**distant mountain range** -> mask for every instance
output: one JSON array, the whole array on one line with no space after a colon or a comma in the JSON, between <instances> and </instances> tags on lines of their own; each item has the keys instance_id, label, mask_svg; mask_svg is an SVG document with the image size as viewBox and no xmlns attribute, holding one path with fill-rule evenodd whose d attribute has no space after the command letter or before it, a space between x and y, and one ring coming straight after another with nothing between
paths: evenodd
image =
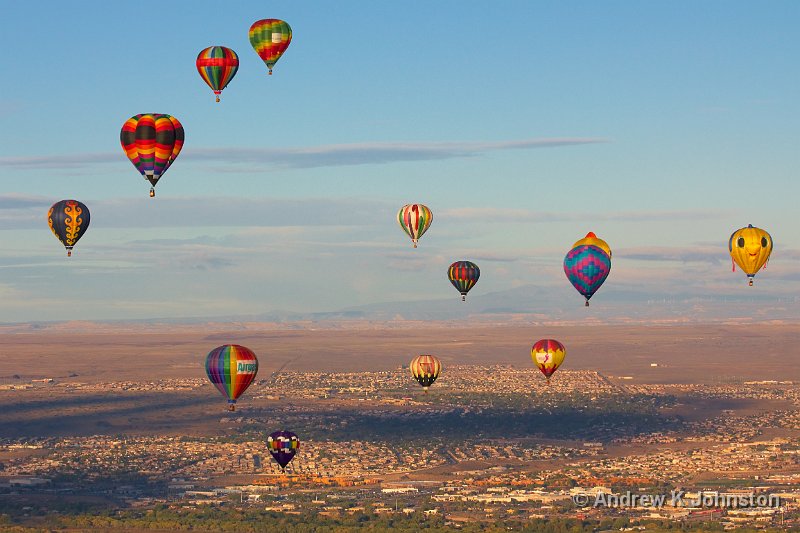
<instances>
[{"instance_id":1,"label":"distant mountain range","mask_svg":"<svg viewBox=\"0 0 800 533\"><path fill-rule=\"evenodd\" d=\"M255 315L242 315L145 319L119 321L48 322L4 325L0 331L50 329L96 329L104 324L116 329L122 326L153 325L172 326L211 323L227 327L242 327L246 324L285 329L302 329L315 327L352 327L385 325L395 327L411 327L415 323L455 322L504 323L654 324L745 321L780 323L800 322L800 303L795 296L784 298L757 292L745 287L740 294L722 296L709 294L674 293L668 298L652 298L640 292L615 289L598 293L588 308L584 306L582 296L567 289L526 285L514 289L482 294L469 294L465 303L454 290L453 298L366 304L329 312L309 312L271 311Z\"/></svg>"}]
</instances>

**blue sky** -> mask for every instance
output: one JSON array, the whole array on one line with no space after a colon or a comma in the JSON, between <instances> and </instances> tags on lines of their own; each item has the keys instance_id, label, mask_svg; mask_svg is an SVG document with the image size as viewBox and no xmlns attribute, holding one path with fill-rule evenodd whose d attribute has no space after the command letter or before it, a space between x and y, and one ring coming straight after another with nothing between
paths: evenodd
<instances>
[{"instance_id":1,"label":"blue sky","mask_svg":"<svg viewBox=\"0 0 800 533\"><path fill-rule=\"evenodd\" d=\"M769 267L755 282L760 295L798 294L800 242L796 204L800 138L798 2L744 2L448 2L156 2L140 1L132 8L121 3L8 3L0 27L8 78L0 90L0 321L211 316L279 311L318 312L376 303L458 297L443 273L453 260L474 258L483 270L475 295L534 284L561 292L567 305L581 302L561 273L561 262L570 244L592 230L609 242L615 253L612 274L593 302L618 301L631 292L665 298L677 291L725 297L748 290L742 274L732 274L725 244L732 230L751 223L769 230L777 244ZM186 128L185 150L159 183L155 200L119 147L119 129L127 117L142 112L170 113ZM62 198L76 198L90 206L93 224L69 261L45 224L46 207ZM240 68L218 105L193 66L198 51L213 44L231 46L240 55ZM271 76L248 43L247 30L259 18L282 18L293 27L293 42ZM393 220L398 207L411 202L425 203L434 210L434 224L415 251Z\"/></svg>"}]
</instances>

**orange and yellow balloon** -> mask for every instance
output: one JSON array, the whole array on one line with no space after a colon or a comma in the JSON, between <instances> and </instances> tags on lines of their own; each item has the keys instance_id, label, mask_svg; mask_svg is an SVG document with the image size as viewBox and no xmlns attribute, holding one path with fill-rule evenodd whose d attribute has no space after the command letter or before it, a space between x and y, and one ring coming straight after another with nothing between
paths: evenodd
<instances>
[{"instance_id":1,"label":"orange and yellow balloon","mask_svg":"<svg viewBox=\"0 0 800 533\"><path fill-rule=\"evenodd\" d=\"M606 241L602 239L598 238L594 232L589 232L584 238L577 241L573 244L572 249L573 249L579 246L588 245L592 245L596 246L604 251L610 259L612 257L612 253L610 248Z\"/></svg>"},{"instance_id":2,"label":"orange and yellow balloon","mask_svg":"<svg viewBox=\"0 0 800 533\"><path fill-rule=\"evenodd\" d=\"M556 340L550 339L543 339L536 342L531 349L531 357L533 361L547 379L547 383L550 383L550 378L563 362L566 354L566 350L563 344Z\"/></svg>"},{"instance_id":3,"label":"orange and yellow balloon","mask_svg":"<svg viewBox=\"0 0 800 533\"><path fill-rule=\"evenodd\" d=\"M733 272L736 264L745 272L749 279L749 285L753 286L753 277L760 269L765 268L770 256L773 246L773 242L769 233L762 229L749 225L747 227L739 229L732 234L729 240L729 250L733 265Z\"/></svg>"}]
</instances>

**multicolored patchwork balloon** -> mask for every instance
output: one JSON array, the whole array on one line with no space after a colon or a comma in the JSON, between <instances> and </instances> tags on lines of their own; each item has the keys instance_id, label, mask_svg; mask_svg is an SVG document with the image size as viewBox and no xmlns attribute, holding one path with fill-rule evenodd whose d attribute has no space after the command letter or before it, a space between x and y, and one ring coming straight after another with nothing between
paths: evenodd
<instances>
[{"instance_id":1,"label":"multicolored patchwork balloon","mask_svg":"<svg viewBox=\"0 0 800 533\"><path fill-rule=\"evenodd\" d=\"M154 187L161 177L172 164L179 154L184 144L184 130L180 122L174 116L163 114L140 114L132 117L124 123L120 135L121 144L127 156L143 177L151 183L150 196L155 197Z\"/></svg>"},{"instance_id":2,"label":"multicolored patchwork balloon","mask_svg":"<svg viewBox=\"0 0 800 533\"><path fill-rule=\"evenodd\" d=\"M448 277L453 286L462 294L462 301L465 301L465 296L477 282L480 276L480 270L477 265L469 261L455 261L448 269Z\"/></svg>"},{"instance_id":3,"label":"multicolored patchwork balloon","mask_svg":"<svg viewBox=\"0 0 800 533\"><path fill-rule=\"evenodd\" d=\"M272 70L275 64L280 58L288 47L292 39L292 31L289 25L284 21L277 19L263 19L252 24L249 31L249 37L251 44L256 52L269 69L269 75L272 75Z\"/></svg>"},{"instance_id":4,"label":"multicolored patchwork balloon","mask_svg":"<svg viewBox=\"0 0 800 533\"><path fill-rule=\"evenodd\" d=\"M60 201L52 205L48 212L48 225L53 233L66 248L68 257L71 256L73 247L83 235L88 227L90 222L90 213L87 207L82 203L78 201L69 199Z\"/></svg>"},{"instance_id":5,"label":"multicolored patchwork balloon","mask_svg":"<svg viewBox=\"0 0 800 533\"><path fill-rule=\"evenodd\" d=\"M423 387L423 391L427 393L429 388L437 379L442 369L441 361L433 355L417 355L412 361L410 365L410 371L415 380Z\"/></svg>"},{"instance_id":6,"label":"multicolored patchwork balloon","mask_svg":"<svg viewBox=\"0 0 800 533\"><path fill-rule=\"evenodd\" d=\"M566 352L564 345L558 341L551 339L543 339L538 341L532 346L531 353L531 357L533 361L547 379L547 383L550 383L550 378L563 362Z\"/></svg>"},{"instance_id":7,"label":"multicolored patchwork balloon","mask_svg":"<svg viewBox=\"0 0 800 533\"><path fill-rule=\"evenodd\" d=\"M258 369L258 361L254 353L248 348L233 344L226 344L216 348L207 355L205 367L208 378L228 400L228 410L234 411L237 400L255 379Z\"/></svg>"},{"instance_id":8,"label":"multicolored patchwork balloon","mask_svg":"<svg viewBox=\"0 0 800 533\"><path fill-rule=\"evenodd\" d=\"M611 260L608 254L598 246L592 245L580 245L569 251L564 260L564 272L571 283L585 298L585 305L589 307L589 300L604 282L610 273L611 265Z\"/></svg>"},{"instance_id":9,"label":"multicolored patchwork balloon","mask_svg":"<svg viewBox=\"0 0 800 533\"><path fill-rule=\"evenodd\" d=\"M397 217L399 225L412 240L413 247L417 249L417 244L419 239L427 230L430 226L432 221L432 212L428 207L422 204L409 204L402 207L399 211Z\"/></svg>"},{"instance_id":10,"label":"multicolored patchwork balloon","mask_svg":"<svg viewBox=\"0 0 800 533\"><path fill-rule=\"evenodd\" d=\"M750 287L752 286L754 276L760 269L765 268L771 254L773 243L771 236L764 230L750 225L745 228L741 228L733 233L729 240L729 250L732 260L734 272L736 264L748 275Z\"/></svg>"},{"instance_id":11,"label":"multicolored patchwork balloon","mask_svg":"<svg viewBox=\"0 0 800 533\"><path fill-rule=\"evenodd\" d=\"M196 67L201 77L213 91L216 96L216 102L220 102L220 97L221 91L225 89L237 72L239 64L239 59L237 54L232 49L222 46L212 46L203 50L198 54L196 62Z\"/></svg>"},{"instance_id":12,"label":"multicolored patchwork balloon","mask_svg":"<svg viewBox=\"0 0 800 533\"><path fill-rule=\"evenodd\" d=\"M300 442L296 434L289 431L282 430L271 433L267 440L268 449L274 460L284 469L293 458L299 448Z\"/></svg>"}]
</instances>

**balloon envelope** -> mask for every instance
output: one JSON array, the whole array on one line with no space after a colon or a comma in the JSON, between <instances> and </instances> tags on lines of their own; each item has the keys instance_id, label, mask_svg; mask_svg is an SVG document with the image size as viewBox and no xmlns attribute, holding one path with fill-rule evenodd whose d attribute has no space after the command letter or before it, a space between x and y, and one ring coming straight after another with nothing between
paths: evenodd
<instances>
[{"instance_id":1,"label":"balloon envelope","mask_svg":"<svg viewBox=\"0 0 800 533\"><path fill-rule=\"evenodd\" d=\"M415 380L426 390L435 382L441 372L442 366L439 359L432 355L417 355L412 361L410 365L410 371Z\"/></svg>"},{"instance_id":2,"label":"balloon envelope","mask_svg":"<svg viewBox=\"0 0 800 533\"><path fill-rule=\"evenodd\" d=\"M604 250L594 245L580 245L569 251L564 260L564 272L571 283L585 298L587 307L590 299L608 277L611 267L611 260Z\"/></svg>"},{"instance_id":3,"label":"balloon envelope","mask_svg":"<svg viewBox=\"0 0 800 533\"><path fill-rule=\"evenodd\" d=\"M300 442L296 434L289 431L276 431L269 435L267 442L268 449L274 460L284 469L294 457L299 448Z\"/></svg>"},{"instance_id":4,"label":"balloon envelope","mask_svg":"<svg viewBox=\"0 0 800 533\"><path fill-rule=\"evenodd\" d=\"M52 232L65 247L69 256L71 256L72 249L85 232L89 225L90 221L90 213L87 207L82 203L76 200L61 200L52 205L48 212L48 224Z\"/></svg>"},{"instance_id":5,"label":"balloon envelope","mask_svg":"<svg viewBox=\"0 0 800 533\"><path fill-rule=\"evenodd\" d=\"M462 300L465 300L465 296L477 282L480 276L480 270L477 265L469 261L455 261L448 269L448 277L453 286L462 294Z\"/></svg>"},{"instance_id":6,"label":"balloon envelope","mask_svg":"<svg viewBox=\"0 0 800 533\"><path fill-rule=\"evenodd\" d=\"M566 350L563 344L556 340L550 339L543 339L536 342L531 349L531 358L536 365L549 381L550 377L559 367L562 364L565 357Z\"/></svg>"},{"instance_id":7,"label":"balloon envelope","mask_svg":"<svg viewBox=\"0 0 800 533\"><path fill-rule=\"evenodd\" d=\"M258 369L258 361L254 353L248 348L233 344L227 344L216 348L207 355L205 365L208 378L227 399L231 407L255 379Z\"/></svg>"},{"instance_id":8,"label":"balloon envelope","mask_svg":"<svg viewBox=\"0 0 800 533\"><path fill-rule=\"evenodd\" d=\"M235 75L238 69L239 63L238 55L232 49L222 46L211 46L201 51L196 60L196 67L201 77L217 96L217 102L221 92L228 85Z\"/></svg>"},{"instance_id":9,"label":"balloon envelope","mask_svg":"<svg viewBox=\"0 0 800 533\"><path fill-rule=\"evenodd\" d=\"M420 204L409 204L402 207L399 211L397 217L399 225L412 240L413 245L416 249L418 240L427 230L430 226L432 221L432 212L427 206Z\"/></svg>"},{"instance_id":10,"label":"balloon envelope","mask_svg":"<svg viewBox=\"0 0 800 533\"><path fill-rule=\"evenodd\" d=\"M263 19L252 24L249 31L249 39L253 48L269 69L269 74L272 74L272 70L275 64L287 49L292 39L292 31L289 25L284 21L277 19Z\"/></svg>"},{"instance_id":11,"label":"balloon envelope","mask_svg":"<svg viewBox=\"0 0 800 533\"><path fill-rule=\"evenodd\" d=\"M577 241L573 244L572 248L574 248L583 245L592 245L596 246L600 248L611 258L612 254L611 250L607 242L602 239L598 238L594 232L589 232L584 238Z\"/></svg>"},{"instance_id":12,"label":"balloon envelope","mask_svg":"<svg viewBox=\"0 0 800 533\"><path fill-rule=\"evenodd\" d=\"M745 228L741 228L733 233L729 240L729 251L733 262L740 267L741 270L745 272L750 279L750 285L753 284L752 277L768 262L773 246L773 242L769 233L762 229L749 225Z\"/></svg>"}]
</instances>

